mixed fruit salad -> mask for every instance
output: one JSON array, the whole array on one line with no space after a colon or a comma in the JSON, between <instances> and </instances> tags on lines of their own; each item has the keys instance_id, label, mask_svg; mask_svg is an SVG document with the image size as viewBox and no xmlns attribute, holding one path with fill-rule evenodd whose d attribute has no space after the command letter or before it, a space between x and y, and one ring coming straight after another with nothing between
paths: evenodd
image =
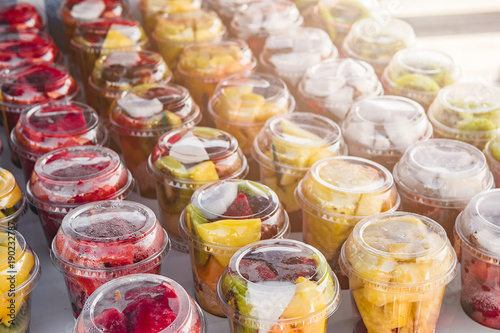
<instances>
[{"instance_id":1,"label":"mixed fruit salad","mask_svg":"<svg viewBox=\"0 0 500 333\"><path fill-rule=\"evenodd\" d=\"M5 169L0 167L0 226L10 227L17 230L17 225L25 211L26 207L26 199L15 179L12 173Z\"/></svg>"},{"instance_id":2,"label":"mixed fruit salad","mask_svg":"<svg viewBox=\"0 0 500 333\"><path fill-rule=\"evenodd\" d=\"M149 36L155 27L157 22L157 18L164 16L168 16L186 12L194 11L200 9L202 1L200 0L140 0L139 7L140 7L144 24L144 27Z\"/></svg>"},{"instance_id":3,"label":"mixed fruit salad","mask_svg":"<svg viewBox=\"0 0 500 333\"><path fill-rule=\"evenodd\" d=\"M25 30L29 29L38 31L43 29L45 24L40 14L32 4L25 2L20 2L12 4L5 3L0 6L0 32L4 32L8 30Z\"/></svg>"}]
</instances>

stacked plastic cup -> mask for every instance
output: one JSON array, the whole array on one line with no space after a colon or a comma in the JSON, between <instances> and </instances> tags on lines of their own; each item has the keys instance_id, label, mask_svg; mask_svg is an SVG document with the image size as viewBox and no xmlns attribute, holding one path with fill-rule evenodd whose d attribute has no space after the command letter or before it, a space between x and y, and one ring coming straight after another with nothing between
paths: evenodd
<instances>
[{"instance_id":1,"label":"stacked plastic cup","mask_svg":"<svg viewBox=\"0 0 500 333\"><path fill-rule=\"evenodd\" d=\"M0 30L1 32L16 30L28 30L39 31L45 28L45 22L38 9L30 3L24 2L13 3L7 2L0 3Z\"/></svg>"},{"instance_id":2,"label":"stacked plastic cup","mask_svg":"<svg viewBox=\"0 0 500 333\"><path fill-rule=\"evenodd\" d=\"M495 181L496 187L500 187L500 140L498 136L490 140L487 144L483 152L484 152L489 167L494 177Z\"/></svg>"}]
</instances>

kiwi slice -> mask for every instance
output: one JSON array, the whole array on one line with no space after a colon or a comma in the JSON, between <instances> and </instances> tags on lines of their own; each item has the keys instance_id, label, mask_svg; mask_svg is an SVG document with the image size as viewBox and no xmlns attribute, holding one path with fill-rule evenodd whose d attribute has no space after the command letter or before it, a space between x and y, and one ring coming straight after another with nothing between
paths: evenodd
<instances>
[{"instance_id":1,"label":"kiwi slice","mask_svg":"<svg viewBox=\"0 0 500 333\"><path fill-rule=\"evenodd\" d=\"M23 333L27 331L29 327L30 321L30 310L28 302L25 302L17 314L14 320L14 324L9 326L4 324L0 324L0 333Z\"/></svg>"}]
</instances>

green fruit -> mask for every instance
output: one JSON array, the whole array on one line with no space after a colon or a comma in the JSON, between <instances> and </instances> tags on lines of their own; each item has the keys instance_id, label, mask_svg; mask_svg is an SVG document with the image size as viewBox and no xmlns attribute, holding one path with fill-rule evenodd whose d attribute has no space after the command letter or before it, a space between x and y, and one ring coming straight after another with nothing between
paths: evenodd
<instances>
[{"instance_id":1,"label":"green fruit","mask_svg":"<svg viewBox=\"0 0 500 333\"><path fill-rule=\"evenodd\" d=\"M427 76L418 74L407 74L397 78L395 81L396 85L403 88L411 89L429 92L435 92L439 91L441 87L434 80Z\"/></svg>"},{"instance_id":2,"label":"green fruit","mask_svg":"<svg viewBox=\"0 0 500 333\"><path fill-rule=\"evenodd\" d=\"M238 184L238 193L243 193L248 196L252 197L253 196L267 196L267 191L259 184L255 182L254 182L245 181Z\"/></svg>"},{"instance_id":3,"label":"green fruit","mask_svg":"<svg viewBox=\"0 0 500 333\"><path fill-rule=\"evenodd\" d=\"M490 148L490 153L493 158L498 161L500 161L500 146L497 142L495 145L491 145Z\"/></svg>"},{"instance_id":4,"label":"green fruit","mask_svg":"<svg viewBox=\"0 0 500 333\"><path fill-rule=\"evenodd\" d=\"M496 129L496 127L494 123L490 120L486 118L474 118L469 120L468 120L457 124L457 129L465 131L491 131Z\"/></svg>"},{"instance_id":5,"label":"green fruit","mask_svg":"<svg viewBox=\"0 0 500 333\"><path fill-rule=\"evenodd\" d=\"M197 237L200 238L197 229L199 225L207 223L207 221L204 217L200 209L196 206L190 203L185 209L185 217L187 220L187 226L189 231ZM197 267L204 266L209 258L209 253L200 250L198 251L194 251L195 255L195 263Z\"/></svg>"},{"instance_id":6,"label":"green fruit","mask_svg":"<svg viewBox=\"0 0 500 333\"><path fill-rule=\"evenodd\" d=\"M170 156L164 156L154 162L155 168L159 171L170 176L181 179L189 179L189 173L182 163Z\"/></svg>"},{"instance_id":7,"label":"green fruit","mask_svg":"<svg viewBox=\"0 0 500 333\"><path fill-rule=\"evenodd\" d=\"M26 301L17 314L14 321L14 325L8 326L4 324L0 324L0 333L19 333L27 331L30 323L30 315L29 306Z\"/></svg>"},{"instance_id":8,"label":"green fruit","mask_svg":"<svg viewBox=\"0 0 500 333\"><path fill-rule=\"evenodd\" d=\"M228 274L224 275L221 282L222 284L224 294L229 295L228 303L233 307L238 309L239 313L246 315L250 315L250 313L252 306L246 301L247 287L246 283L242 279L234 275Z\"/></svg>"}]
</instances>

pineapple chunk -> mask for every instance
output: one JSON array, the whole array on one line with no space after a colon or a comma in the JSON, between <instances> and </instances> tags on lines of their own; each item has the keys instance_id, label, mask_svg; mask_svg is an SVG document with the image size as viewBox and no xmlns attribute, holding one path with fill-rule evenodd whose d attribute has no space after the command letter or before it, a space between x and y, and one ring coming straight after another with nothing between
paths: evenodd
<instances>
[{"instance_id":1,"label":"pineapple chunk","mask_svg":"<svg viewBox=\"0 0 500 333\"><path fill-rule=\"evenodd\" d=\"M198 164L188 169L189 176L191 180L203 182L207 182L219 179L214 163L211 161L206 161Z\"/></svg>"}]
</instances>

